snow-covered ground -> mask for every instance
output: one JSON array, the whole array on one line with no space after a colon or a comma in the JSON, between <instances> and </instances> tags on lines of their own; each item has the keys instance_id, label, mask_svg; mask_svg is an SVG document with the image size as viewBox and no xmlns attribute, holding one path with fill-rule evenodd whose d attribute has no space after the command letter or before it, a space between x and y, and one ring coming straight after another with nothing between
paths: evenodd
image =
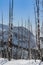
<instances>
[{"instance_id":1,"label":"snow-covered ground","mask_svg":"<svg viewBox=\"0 0 43 65\"><path fill-rule=\"evenodd\" d=\"M36 60L36 63L35 60L26 60L20 59L22 60L17 60L11 59L13 60L9 61L6 59L0 58L0 65L43 65L43 62L39 61L41 60Z\"/></svg>"}]
</instances>

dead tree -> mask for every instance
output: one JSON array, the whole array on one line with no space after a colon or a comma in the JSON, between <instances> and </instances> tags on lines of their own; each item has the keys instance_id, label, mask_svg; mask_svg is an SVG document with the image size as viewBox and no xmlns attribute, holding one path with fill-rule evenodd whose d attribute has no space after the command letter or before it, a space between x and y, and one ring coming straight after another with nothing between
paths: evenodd
<instances>
[{"instance_id":1,"label":"dead tree","mask_svg":"<svg viewBox=\"0 0 43 65\"><path fill-rule=\"evenodd\" d=\"M30 60L31 58L31 53L30 42L30 20L28 18L28 32L29 30L28 35L28 56Z\"/></svg>"},{"instance_id":2,"label":"dead tree","mask_svg":"<svg viewBox=\"0 0 43 65\"><path fill-rule=\"evenodd\" d=\"M23 54L23 20L22 18L22 22L21 31L22 29L21 36L21 44L22 42L21 48L22 46L21 51L21 60L23 57L22 58Z\"/></svg>"},{"instance_id":3,"label":"dead tree","mask_svg":"<svg viewBox=\"0 0 43 65\"><path fill-rule=\"evenodd\" d=\"M18 52L17 53L19 53L20 47L19 49L20 44L19 41L20 37L19 30L19 20L18 23ZM20 57L19 54L18 54L17 59Z\"/></svg>"},{"instance_id":4,"label":"dead tree","mask_svg":"<svg viewBox=\"0 0 43 65\"><path fill-rule=\"evenodd\" d=\"M2 58L4 58L4 43L3 40L4 42L3 38L4 40L3 35L3 11L2 13L2 35L1 46Z\"/></svg>"},{"instance_id":5,"label":"dead tree","mask_svg":"<svg viewBox=\"0 0 43 65\"><path fill-rule=\"evenodd\" d=\"M9 35L8 42L8 59L11 60L12 56L12 44L13 32L12 34L13 28L13 0L9 0L9 32L8 37Z\"/></svg>"},{"instance_id":6,"label":"dead tree","mask_svg":"<svg viewBox=\"0 0 43 65\"><path fill-rule=\"evenodd\" d=\"M35 41L37 47L37 24L36 13L36 9L34 4L34 8L35 20L35 33L36 43ZM35 62L36 60L36 47L35 49Z\"/></svg>"},{"instance_id":7,"label":"dead tree","mask_svg":"<svg viewBox=\"0 0 43 65\"><path fill-rule=\"evenodd\" d=\"M38 43L38 54L40 60L40 53L41 55L40 46L40 25L39 14L39 2L41 1L37 0L36 0L36 4L37 14L37 25L38 31L37 31Z\"/></svg>"}]
</instances>

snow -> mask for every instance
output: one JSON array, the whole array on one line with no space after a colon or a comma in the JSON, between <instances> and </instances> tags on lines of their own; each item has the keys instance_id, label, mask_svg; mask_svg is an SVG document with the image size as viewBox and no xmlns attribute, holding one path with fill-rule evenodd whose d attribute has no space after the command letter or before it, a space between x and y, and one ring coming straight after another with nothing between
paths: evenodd
<instances>
[{"instance_id":1,"label":"snow","mask_svg":"<svg viewBox=\"0 0 43 65\"><path fill-rule=\"evenodd\" d=\"M0 65L4 65L7 61L8 63L8 60L3 58L0 58Z\"/></svg>"},{"instance_id":2,"label":"snow","mask_svg":"<svg viewBox=\"0 0 43 65\"><path fill-rule=\"evenodd\" d=\"M32 59L30 60L18 59L20 60L11 59L13 60L9 61L6 59L0 58L0 65L43 65L43 62L39 61L41 60L36 60L36 63L35 60Z\"/></svg>"}]
</instances>

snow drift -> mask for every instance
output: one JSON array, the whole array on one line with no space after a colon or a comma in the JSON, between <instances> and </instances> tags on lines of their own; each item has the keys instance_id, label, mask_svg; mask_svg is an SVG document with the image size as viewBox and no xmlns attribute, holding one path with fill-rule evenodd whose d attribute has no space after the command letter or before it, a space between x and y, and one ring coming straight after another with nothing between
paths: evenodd
<instances>
[{"instance_id":1,"label":"snow drift","mask_svg":"<svg viewBox=\"0 0 43 65\"><path fill-rule=\"evenodd\" d=\"M43 65L43 62L39 61L41 60L36 60L36 63L35 60L31 59L32 60L25 60L22 59L20 60L21 59L17 60L12 59L11 61L7 61L9 60L7 59L0 58L0 65Z\"/></svg>"}]
</instances>

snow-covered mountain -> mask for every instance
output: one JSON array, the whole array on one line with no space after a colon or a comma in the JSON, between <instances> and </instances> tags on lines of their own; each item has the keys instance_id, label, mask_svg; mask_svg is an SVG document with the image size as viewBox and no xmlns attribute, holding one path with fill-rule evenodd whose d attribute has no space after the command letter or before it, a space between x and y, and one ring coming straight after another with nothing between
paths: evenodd
<instances>
[{"instance_id":1,"label":"snow-covered mountain","mask_svg":"<svg viewBox=\"0 0 43 65\"><path fill-rule=\"evenodd\" d=\"M21 46L25 48L26 48L30 47L28 45L28 41L30 44L31 49L32 48L36 47L35 38L34 34L32 32L28 31L29 30L24 27L14 27L13 30L13 44L18 45L18 41L19 41L20 45ZM3 30L4 36L3 34L4 38L4 41L7 41L8 39L8 26L7 25L3 25L3 28L4 32ZM2 27L2 25L0 23L0 39L2 36L1 37L2 33L1 35L2 31L1 33ZM19 28L19 33L18 31ZM18 37L19 35L19 39ZM29 41L30 39L30 43Z\"/></svg>"},{"instance_id":2,"label":"snow-covered mountain","mask_svg":"<svg viewBox=\"0 0 43 65\"><path fill-rule=\"evenodd\" d=\"M13 49L13 52L12 53L13 53L13 58L19 57L18 58L20 59L20 58L24 58L27 59L27 58L30 58L28 57L28 51L27 50L29 50L30 47L31 49L37 49L37 46L35 42L35 37L34 34L31 32L27 28L24 27L13 27L12 33L13 33L13 41L12 41L13 43L12 44L13 44L13 48L12 49ZM8 44L7 41L8 41L8 33L9 33L9 29L8 26L5 25L3 25L3 40L4 40L4 42L6 42ZM2 35L2 31L1 28L2 28L2 25L0 25L0 41L2 39L2 36L1 35ZM19 45L20 49L18 49L18 45ZM7 52L6 52L6 55L7 55ZM6 45L7 46L7 45ZM7 47L6 47L7 48ZM33 56L33 55L32 56Z\"/></svg>"}]
</instances>

